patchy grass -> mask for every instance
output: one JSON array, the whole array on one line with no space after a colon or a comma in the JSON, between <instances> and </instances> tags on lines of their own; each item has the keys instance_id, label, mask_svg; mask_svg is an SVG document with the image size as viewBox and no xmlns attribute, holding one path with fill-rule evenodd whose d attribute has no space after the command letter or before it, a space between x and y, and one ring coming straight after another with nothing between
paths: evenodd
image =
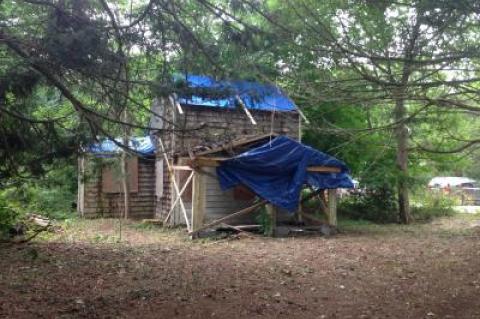
<instances>
[{"instance_id":1,"label":"patchy grass","mask_svg":"<svg viewBox=\"0 0 480 319\"><path fill-rule=\"evenodd\" d=\"M135 222L122 222L122 234L118 220L68 220L61 222L63 233L43 235L27 246L0 246L0 317L13 318L282 318L480 318L480 305L477 301L480 290L480 256L477 233L480 215L458 215L428 223L412 225L377 225L367 222L342 220L340 224L341 234L328 238L243 238L239 240L215 240L189 241L183 229L169 229L141 225Z\"/></svg>"},{"instance_id":2,"label":"patchy grass","mask_svg":"<svg viewBox=\"0 0 480 319\"><path fill-rule=\"evenodd\" d=\"M92 243L97 244L106 243L110 244L115 243L130 245L139 245L157 243L189 243L188 238L186 236L186 231L182 228L166 228L148 224L143 224L136 221L112 219L68 219L57 223L64 231L55 234L49 233L44 233L38 237L42 240L54 242L75 243Z\"/></svg>"}]
</instances>

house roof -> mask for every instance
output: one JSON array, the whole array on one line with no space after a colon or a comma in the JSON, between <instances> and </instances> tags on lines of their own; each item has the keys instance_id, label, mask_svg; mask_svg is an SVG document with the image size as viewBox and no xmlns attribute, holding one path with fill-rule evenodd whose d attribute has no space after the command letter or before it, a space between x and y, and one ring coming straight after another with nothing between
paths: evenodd
<instances>
[{"instance_id":1,"label":"house roof","mask_svg":"<svg viewBox=\"0 0 480 319\"><path fill-rule=\"evenodd\" d=\"M239 104L238 97L246 107L251 110L286 111L296 111L297 109L293 101L282 91L277 86L255 82L247 81L216 80L212 77L203 75L189 75L180 75L175 78L176 85L181 88L183 87L183 91L179 95L178 100L180 104L203 107L234 108Z\"/></svg>"},{"instance_id":2,"label":"house roof","mask_svg":"<svg viewBox=\"0 0 480 319\"><path fill-rule=\"evenodd\" d=\"M93 154L100 157L108 157L120 153L121 149L119 145L123 144L122 138L115 138L115 141L107 138L97 143L91 144L86 148L86 152ZM143 137L131 137L129 143L129 147L132 151L144 156L149 156L154 155L156 150L155 145L149 136Z\"/></svg>"}]
</instances>

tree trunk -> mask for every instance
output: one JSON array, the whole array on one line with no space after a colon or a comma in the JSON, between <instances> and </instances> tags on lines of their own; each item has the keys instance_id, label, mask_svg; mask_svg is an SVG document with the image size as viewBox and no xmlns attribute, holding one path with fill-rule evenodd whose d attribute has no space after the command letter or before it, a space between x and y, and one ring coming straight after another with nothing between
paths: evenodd
<instances>
[{"instance_id":1,"label":"tree trunk","mask_svg":"<svg viewBox=\"0 0 480 319\"><path fill-rule=\"evenodd\" d=\"M408 128L406 124L406 117L407 111L405 105L405 100L401 97L397 97L394 113L395 120L398 124L395 130L397 145L396 164L399 171L399 177L397 185L398 199L398 205L400 222L406 224L410 223L410 213L409 192L407 178L408 180Z\"/></svg>"},{"instance_id":2,"label":"tree trunk","mask_svg":"<svg viewBox=\"0 0 480 319\"><path fill-rule=\"evenodd\" d=\"M122 183L122 187L124 198L124 217L125 219L129 218L130 212L130 195L128 182L129 178L128 179L127 158L127 151L123 149L121 156L121 165ZM124 146L129 146L129 129L125 125L124 130L123 142ZM128 122L129 118L128 117L127 108L123 112L123 118L124 122Z\"/></svg>"}]
</instances>

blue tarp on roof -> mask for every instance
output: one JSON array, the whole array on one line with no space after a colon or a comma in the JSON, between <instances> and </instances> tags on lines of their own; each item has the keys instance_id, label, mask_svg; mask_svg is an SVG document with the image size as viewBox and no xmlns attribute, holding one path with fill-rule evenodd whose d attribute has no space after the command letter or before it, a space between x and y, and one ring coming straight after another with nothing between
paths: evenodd
<instances>
[{"instance_id":1,"label":"blue tarp on roof","mask_svg":"<svg viewBox=\"0 0 480 319\"><path fill-rule=\"evenodd\" d=\"M123 143L122 138L115 138L116 143L109 139L106 139L98 143L93 144L88 147L86 152L96 154L100 156L110 156L121 151L121 147L117 143L121 144ZM155 146L153 142L149 136L144 137L131 137L129 143L129 147L134 151L142 155L146 156L150 156L155 154Z\"/></svg>"},{"instance_id":2,"label":"blue tarp on roof","mask_svg":"<svg viewBox=\"0 0 480 319\"><path fill-rule=\"evenodd\" d=\"M176 82L185 85L189 92L185 93L179 95L179 103L189 105L226 108L235 108L238 104L236 97L238 95L248 109L286 111L295 111L296 107L292 100L277 87L273 85L247 81L228 81L226 80L218 81L209 76L197 75L184 75L176 77Z\"/></svg>"},{"instance_id":3,"label":"blue tarp on roof","mask_svg":"<svg viewBox=\"0 0 480 319\"><path fill-rule=\"evenodd\" d=\"M300 191L305 183L319 189L353 188L353 183L346 165L341 161L331 156L284 136L279 136L268 142L221 163L217 169L217 173L221 187L225 190L240 184L247 186L259 196L277 206L285 209L290 212L294 212L299 204ZM332 166L341 168L341 173L313 173L306 170L308 166Z\"/></svg>"}]
</instances>

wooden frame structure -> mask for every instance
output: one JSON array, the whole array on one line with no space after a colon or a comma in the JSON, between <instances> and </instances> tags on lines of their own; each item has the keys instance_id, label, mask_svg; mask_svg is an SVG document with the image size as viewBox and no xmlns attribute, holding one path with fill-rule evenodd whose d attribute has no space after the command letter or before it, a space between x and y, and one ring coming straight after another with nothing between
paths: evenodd
<instances>
[{"instance_id":1,"label":"wooden frame structure","mask_svg":"<svg viewBox=\"0 0 480 319\"><path fill-rule=\"evenodd\" d=\"M265 206L271 222L268 235L274 236L278 209L266 200L261 200L248 207L242 209L231 213L206 224L205 219L208 212L206 210L206 200L205 179L209 174L204 170L207 168L217 167L223 162L232 157L216 157L212 155L223 151L232 147L238 147L247 145L271 137L271 135L264 135L255 137L245 138L241 140L230 143L228 147L224 145L211 150L198 153L197 156L183 157L177 159L176 164L170 164L166 156L165 159L172 177L175 181L176 172L185 171L191 172L183 185L179 185L174 181L176 197L171 206L168 214L164 221L166 223L177 205L180 205L187 228L190 234L194 237L201 231L222 224L234 228L236 227L232 226L225 223L235 217L255 212L260 207ZM336 193L336 189L329 189L327 192L327 206L325 212L327 216L327 221L330 225L337 226ZM191 216L187 216L182 196L190 183L192 184L192 203ZM321 173L337 173L341 171L339 167L325 166L309 166L306 171Z\"/></svg>"}]
</instances>

